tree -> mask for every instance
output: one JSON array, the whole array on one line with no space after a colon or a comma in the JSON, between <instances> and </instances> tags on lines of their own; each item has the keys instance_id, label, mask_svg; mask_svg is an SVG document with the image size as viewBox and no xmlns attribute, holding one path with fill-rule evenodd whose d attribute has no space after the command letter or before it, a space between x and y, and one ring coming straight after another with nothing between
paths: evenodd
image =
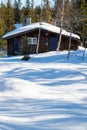
<instances>
[{"instance_id":1,"label":"tree","mask_svg":"<svg viewBox=\"0 0 87 130\"><path fill-rule=\"evenodd\" d=\"M31 6L33 10L34 8L34 0L31 0Z\"/></svg>"},{"instance_id":2,"label":"tree","mask_svg":"<svg viewBox=\"0 0 87 130\"><path fill-rule=\"evenodd\" d=\"M21 4L22 6L21 0L18 0L17 4L18 2L18 8L21 9Z\"/></svg>"},{"instance_id":3,"label":"tree","mask_svg":"<svg viewBox=\"0 0 87 130\"><path fill-rule=\"evenodd\" d=\"M5 33L6 29L5 18L6 20L6 6L2 1L0 8L0 47L5 48L6 48L6 41L2 39L2 37ZM3 12L3 13L2 14L2 12Z\"/></svg>"},{"instance_id":4,"label":"tree","mask_svg":"<svg viewBox=\"0 0 87 130\"><path fill-rule=\"evenodd\" d=\"M61 15L60 28L60 32L59 39L57 47L57 51L59 51L62 38L62 30L63 26L64 14L64 0L62 0L62 8Z\"/></svg>"},{"instance_id":5,"label":"tree","mask_svg":"<svg viewBox=\"0 0 87 130\"><path fill-rule=\"evenodd\" d=\"M40 6L36 6L36 8L34 10L34 20L35 22L39 22L41 18L41 7Z\"/></svg>"},{"instance_id":6,"label":"tree","mask_svg":"<svg viewBox=\"0 0 87 130\"><path fill-rule=\"evenodd\" d=\"M6 10L6 14L5 21L6 27L5 31L8 32L12 30L13 30L14 26L14 19L13 8L11 4L10 0L7 1Z\"/></svg>"},{"instance_id":7,"label":"tree","mask_svg":"<svg viewBox=\"0 0 87 130\"><path fill-rule=\"evenodd\" d=\"M33 1L27 0L26 0L24 10L25 21L27 17L28 18L31 18L32 22L34 22L34 7L33 9L34 5Z\"/></svg>"},{"instance_id":8,"label":"tree","mask_svg":"<svg viewBox=\"0 0 87 130\"><path fill-rule=\"evenodd\" d=\"M30 55L29 57L30 52L30 48L29 44L25 44L23 48L22 52L24 56L23 56L22 60L26 60L30 59Z\"/></svg>"},{"instance_id":9,"label":"tree","mask_svg":"<svg viewBox=\"0 0 87 130\"><path fill-rule=\"evenodd\" d=\"M24 13L25 17L31 17L31 5L30 0L26 0L25 10Z\"/></svg>"},{"instance_id":10,"label":"tree","mask_svg":"<svg viewBox=\"0 0 87 130\"><path fill-rule=\"evenodd\" d=\"M4 30L5 32L4 27L4 23L3 18L2 20L0 15L0 48L5 46L4 42L2 38L3 34L4 36Z\"/></svg>"},{"instance_id":11,"label":"tree","mask_svg":"<svg viewBox=\"0 0 87 130\"><path fill-rule=\"evenodd\" d=\"M54 5L54 10L55 18L59 20L60 22L61 15L61 11L62 9L61 4L62 6L62 1L60 0L55 0Z\"/></svg>"},{"instance_id":12,"label":"tree","mask_svg":"<svg viewBox=\"0 0 87 130\"><path fill-rule=\"evenodd\" d=\"M87 1L86 0L82 0L81 6L82 14L82 21L81 19L82 27L82 34L83 40L86 36L87 38Z\"/></svg>"},{"instance_id":13,"label":"tree","mask_svg":"<svg viewBox=\"0 0 87 130\"><path fill-rule=\"evenodd\" d=\"M42 13L43 18L41 19L44 21L50 23L52 19L52 13L49 0L43 0L43 4Z\"/></svg>"},{"instance_id":14,"label":"tree","mask_svg":"<svg viewBox=\"0 0 87 130\"><path fill-rule=\"evenodd\" d=\"M30 0L26 0L26 8L30 8Z\"/></svg>"},{"instance_id":15,"label":"tree","mask_svg":"<svg viewBox=\"0 0 87 130\"><path fill-rule=\"evenodd\" d=\"M81 0L75 1L77 0L73 0L70 2L71 12L73 13L70 14L70 18L69 18L71 22L71 19L73 19L73 30L75 33L79 32L79 23L81 19L82 15L81 17Z\"/></svg>"},{"instance_id":16,"label":"tree","mask_svg":"<svg viewBox=\"0 0 87 130\"><path fill-rule=\"evenodd\" d=\"M20 6L18 2L16 1L18 0L15 0L14 5L14 23L20 23Z\"/></svg>"}]
</instances>

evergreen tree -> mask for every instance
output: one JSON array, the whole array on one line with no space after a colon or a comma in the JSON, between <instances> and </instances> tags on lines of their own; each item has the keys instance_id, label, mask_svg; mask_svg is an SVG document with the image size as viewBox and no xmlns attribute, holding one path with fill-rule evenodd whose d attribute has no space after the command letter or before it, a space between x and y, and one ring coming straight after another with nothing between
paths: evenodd
<instances>
[{"instance_id":1,"label":"evergreen tree","mask_svg":"<svg viewBox=\"0 0 87 130\"><path fill-rule=\"evenodd\" d=\"M34 9L34 0L31 0L31 8Z\"/></svg>"},{"instance_id":2,"label":"evergreen tree","mask_svg":"<svg viewBox=\"0 0 87 130\"><path fill-rule=\"evenodd\" d=\"M43 4L42 13L43 11L42 16L42 20L46 22L50 23L52 19L52 13L49 0L43 0Z\"/></svg>"},{"instance_id":3,"label":"evergreen tree","mask_svg":"<svg viewBox=\"0 0 87 130\"><path fill-rule=\"evenodd\" d=\"M20 11L20 15L21 13L20 18L20 22L24 24L25 24L25 7L23 6Z\"/></svg>"},{"instance_id":4,"label":"evergreen tree","mask_svg":"<svg viewBox=\"0 0 87 130\"><path fill-rule=\"evenodd\" d=\"M33 1L27 0L26 1L24 11L25 20L27 18L31 18L32 22L34 22L34 10L33 6L34 8L33 3L34 5Z\"/></svg>"},{"instance_id":5,"label":"evergreen tree","mask_svg":"<svg viewBox=\"0 0 87 130\"><path fill-rule=\"evenodd\" d=\"M18 0L18 8L20 9L22 4L21 1L22 0Z\"/></svg>"},{"instance_id":6,"label":"evergreen tree","mask_svg":"<svg viewBox=\"0 0 87 130\"><path fill-rule=\"evenodd\" d=\"M0 13L0 47L2 47L2 48L6 46L6 41L2 39L2 37L5 33L6 24L5 23L6 12L6 8L5 4L1 3L0 12L4 12L2 13Z\"/></svg>"},{"instance_id":7,"label":"evergreen tree","mask_svg":"<svg viewBox=\"0 0 87 130\"><path fill-rule=\"evenodd\" d=\"M31 0L31 14L32 22L35 22L34 13L34 0Z\"/></svg>"},{"instance_id":8,"label":"evergreen tree","mask_svg":"<svg viewBox=\"0 0 87 130\"><path fill-rule=\"evenodd\" d=\"M14 23L14 19L13 8L11 4L10 0L7 1L6 9L6 13L5 22L6 28L6 32L8 32L12 30L13 30L14 25L13 27Z\"/></svg>"},{"instance_id":9,"label":"evergreen tree","mask_svg":"<svg viewBox=\"0 0 87 130\"><path fill-rule=\"evenodd\" d=\"M54 5L54 10L55 18L59 20L60 21L61 16L61 12L62 6L61 8L62 2L61 0L55 0Z\"/></svg>"},{"instance_id":10,"label":"evergreen tree","mask_svg":"<svg viewBox=\"0 0 87 130\"><path fill-rule=\"evenodd\" d=\"M81 0L76 1L78 0L64 0L64 15L63 28L67 29L68 31L71 27L71 20L73 23L73 28L74 30L78 28L77 25L77 21L80 19L81 15L81 9L80 8L81 4ZM61 14L62 6L61 7L62 3L62 0L55 0L55 5L54 3L55 7L54 5L55 11L55 17L59 22L60 23Z\"/></svg>"},{"instance_id":11,"label":"evergreen tree","mask_svg":"<svg viewBox=\"0 0 87 130\"><path fill-rule=\"evenodd\" d=\"M20 7L18 2L16 1L18 0L15 0L14 5L14 22L16 23L20 23Z\"/></svg>"},{"instance_id":12,"label":"evergreen tree","mask_svg":"<svg viewBox=\"0 0 87 130\"><path fill-rule=\"evenodd\" d=\"M87 24L86 26L87 21L86 16L87 11L86 0L81 0L75 1L77 0L73 0L71 1L72 7L72 15L71 15L73 19L73 32L78 34L79 35L80 35L82 41L84 41L84 37L86 33L87 35L87 30L86 32L87 28Z\"/></svg>"},{"instance_id":13,"label":"evergreen tree","mask_svg":"<svg viewBox=\"0 0 87 130\"><path fill-rule=\"evenodd\" d=\"M25 11L25 16L30 17L31 17L31 5L30 0L26 0L26 4Z\"/></svg>"},{"instance_id":14,"label":"evergreen tree","mask_svg":"<svg viewBox=\"0 0 87 130\"><path fill-rule=\"evenodd\" d=\"M36 6L35 10L33 11L35 12L34 15L34 21L36 22L40 22L41 18L41 7L40 6Z\"/></svg>"},{"instance_id":15,"label":"evergreen tree","mask_svg":"<svg viewBox=\"0 0 87 130\"><path fill-rule=\"evenodd\" d=\"M72 16L72 7L70 2L68 1L70 0L65 0L64 7L64 17L63 24L63 28L67 30L70 30L71 26L71 22L73 14Z\"/></svg>"},{"instance_id":16,"label":"evergreen tree","mask_svg":"<svg viewBox=\"0 0 87 130\"><path fill-rule=\"evenodd\" d=\"M73 24L74 30L78 31L79 20L80 20L82 16L81 15L81 0L75 1L77 0L73 0L71 1L71 5L72 11L71 9L72 13L71 16L73 20L73 23L74 25Z\"/></svg>"},{"instance_id":17,"label":"evergreen tree","mask_svg":"<svg viewBox=\"0 0 87 130\"><path fill-rule=\"evenodd\" d=\"M86 34L87 36L87 1L86 0L82 0L81 8L82 12L82 20L83 26L83 30L84 36Z\"/></svg>"},{"instance_id":18,"label":"evergreen tree","mask_svg":"<svg viewBox=\"0 0 87 130\"><path fill-rule=\"evenodd\" d=\"M30 8L30 0L26 0L26 8Z\"/></svg>"}]
</instances>

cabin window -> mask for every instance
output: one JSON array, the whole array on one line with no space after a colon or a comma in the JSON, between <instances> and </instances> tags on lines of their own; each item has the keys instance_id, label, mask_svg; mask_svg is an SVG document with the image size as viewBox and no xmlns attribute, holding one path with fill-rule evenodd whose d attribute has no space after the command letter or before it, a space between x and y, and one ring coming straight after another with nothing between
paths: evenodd
<instances>
[{"instance_id":1,"label":"cabin window","mask_svg":"<svg viewBox=\"0 0 87 130\"><path fill-rule=\"evenodd\" d=\"M27 43L29 44L36 45L37 43L37 38L35 37L31 37L27 38Z\"/></svg>"}]
</instances>

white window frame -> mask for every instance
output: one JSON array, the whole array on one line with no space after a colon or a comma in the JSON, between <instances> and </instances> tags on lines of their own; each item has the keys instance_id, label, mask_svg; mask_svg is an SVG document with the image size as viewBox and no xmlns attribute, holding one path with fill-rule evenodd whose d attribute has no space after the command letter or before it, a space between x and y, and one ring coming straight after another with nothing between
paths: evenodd
<instances>
[{"instance_id":1,"label":"white window frame","mask_svg":"<svg viewBox=\"0 0 87 130\"><path fill-rule=\"evenodd\" d=\"M37 37L28 37L27 39L27 43L31 45L37 45ZM31 40L31 43L29 43L29 40ZM36 40L36 42L33 41Z\"/></svg>"}]
</instances>

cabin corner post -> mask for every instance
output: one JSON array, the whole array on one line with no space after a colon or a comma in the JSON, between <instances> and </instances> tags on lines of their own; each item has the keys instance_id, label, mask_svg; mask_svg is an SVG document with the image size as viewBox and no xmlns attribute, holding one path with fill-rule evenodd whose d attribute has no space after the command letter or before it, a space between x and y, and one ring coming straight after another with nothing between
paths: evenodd
<instances>
[{"instance_id":1,"label":"cabin corner post","mask_svg":"<svg viewBox=\"0 0 87 130\"><path fill-rule=\"evenodd\" d=\"M7 54L9 57L9 40L7 38Z\"/></svg>"}]
</instances>

